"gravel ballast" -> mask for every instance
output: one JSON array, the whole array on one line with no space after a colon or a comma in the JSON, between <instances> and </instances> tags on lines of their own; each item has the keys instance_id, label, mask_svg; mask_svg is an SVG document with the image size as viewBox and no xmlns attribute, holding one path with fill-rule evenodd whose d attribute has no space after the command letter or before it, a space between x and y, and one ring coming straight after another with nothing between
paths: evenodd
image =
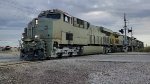
<instances>
[{"instance_id":1,"label":"gravel ballast","mask_svg":"<svg viewBox=\"0 0 150 84\"><path fill-rule=\"evenodd\" d=\"M92 57L90 56L75 57L69 58L60 59L46 60L44 61L31 63L14 65L6 66L0 66L0 84L146 84L150 83L150 62L134 62L114 61L101 61L97 58L102 55L93 55Z\"/></svg>"}]
</instances>

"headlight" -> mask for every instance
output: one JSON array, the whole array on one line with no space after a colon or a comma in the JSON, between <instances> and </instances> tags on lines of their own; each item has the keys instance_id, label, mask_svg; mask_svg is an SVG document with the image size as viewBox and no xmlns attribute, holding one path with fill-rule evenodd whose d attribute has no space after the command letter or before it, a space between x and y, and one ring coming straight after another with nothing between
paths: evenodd
<instances>
[{"instance_id":1,"label":"headlight","mask_svg":"<svg viewBox=\"0 0 150 84\"><path fill-rule=\"evenodd\" d=\"M25 37L21 37L21 40L25 39L23 38Z\"/></svg>"},{"instance_id":2,"label":"headlight","mask_svg":"<svg viewBox=\"0 0 150 84\"><path fill-rule=\"evenodd\" d=\"M37 26L38 22L38 19L35 19L35 23Z\"/></svg>"},{"instance_id":3,"label":"headlight","mask_svg":"<svg viewBox=\"0 0 150 84\"><path fill-rule=\"evenodd\" d=\"M21 37L21 39L24 39L24 37Z\"/></svg>"},{"instance_id":4,"label":"headlight","mask_svg":"<svg viewBox=\"0 0 150 84\"><path fill-rule=\"evenodd\" d=\"M39 39L40 38L39 35L35 35L35 39Z\"/></svg>"}]
</instances>

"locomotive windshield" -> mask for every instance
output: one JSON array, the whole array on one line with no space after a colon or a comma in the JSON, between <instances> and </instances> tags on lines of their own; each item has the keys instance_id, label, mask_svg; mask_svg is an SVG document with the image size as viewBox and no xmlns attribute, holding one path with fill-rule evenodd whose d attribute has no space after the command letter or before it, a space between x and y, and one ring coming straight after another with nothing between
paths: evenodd
<instances>
[{"instance_id":1,"label":"locomotive windshield","mask_svg":"<svg viewBox=\"0 0 150 84\"><path fill-rule=\"evenodd\" d=\"M49 18L54 19L60 19L61 18L61 14L57 13L53 13L43 14L45 13L41 14L40 13L39 17Z\"/></svg>"},{"instance_id":2,"label":"locomotive windshield","mask_svg":"<svg viewBox=\"0 0 150 84\"><path fill-rule=\"evenodd\" d=\"M55 19L60 19L60 16L62 15L58 14L47 14L47 16L45 17Z\"/></svg>"}]
</instances>

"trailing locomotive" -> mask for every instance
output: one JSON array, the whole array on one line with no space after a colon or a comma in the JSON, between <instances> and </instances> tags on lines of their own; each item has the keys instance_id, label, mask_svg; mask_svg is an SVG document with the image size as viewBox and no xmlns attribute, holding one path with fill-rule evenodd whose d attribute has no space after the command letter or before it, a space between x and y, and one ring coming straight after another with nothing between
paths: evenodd
<instances>
[{"instance_id":1,"label":"trailing locomotive","mask_svg":"<svg viewBox=\"0 0 150 84\"><path fill-rule=\"evenodd\" d=\"M41 12L38 16L38 17L33 19L28 25L27 28L24 28L24 32L23 34L21 46L20 57L22 59L28 60L37 59L45 59L51 57L58 57L67 56L78 55L93 54L102 53L115 52L119 52L123 51L123 43L124 43L123 39L123 35L106 28L92 25L88 22L72 16L62 11L57 9L52 9L54 10L49 10ZM128 41L129 45L129 51L132 44L130 43L134 44L134 50L137 49L143 48L143 42L134 39L133 41L133 38L131 43L130 41L130 36Z\"/></svg>"}]
</instances>

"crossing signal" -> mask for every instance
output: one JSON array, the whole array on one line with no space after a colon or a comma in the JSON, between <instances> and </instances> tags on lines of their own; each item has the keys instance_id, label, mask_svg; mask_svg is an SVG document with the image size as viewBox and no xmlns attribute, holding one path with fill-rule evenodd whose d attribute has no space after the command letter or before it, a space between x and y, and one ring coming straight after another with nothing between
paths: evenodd
<instances>
[{"instance_id":1,"label":"crossing signal","mask_svg":"<svg viewBox=\"0 0 150 84\"><path fill-rule=\"evenodd\" d=\"M128 28L128 33L133 31L129 29Z\"/></svg>"},{"instance_id":2,"label":"crossing signal","mask_svg":"<svg viewBox=\"0 0 150 84\"><path fill-rule=\"evenodd\" d=\"M123 35L124 31L122 28L121 30L118 31L121 32Z\"/></svg>"}]
</instances>

